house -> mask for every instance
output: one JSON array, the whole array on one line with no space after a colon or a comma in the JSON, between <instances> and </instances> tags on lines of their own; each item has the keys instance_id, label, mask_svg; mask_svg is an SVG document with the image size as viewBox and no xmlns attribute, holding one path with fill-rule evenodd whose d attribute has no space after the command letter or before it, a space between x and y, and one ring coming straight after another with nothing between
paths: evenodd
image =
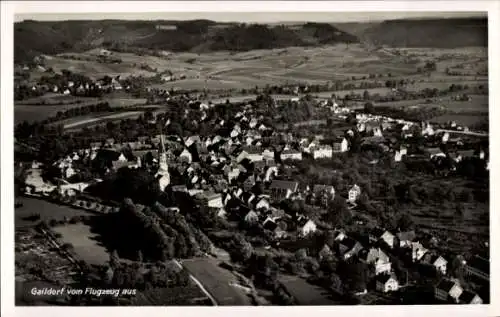
<instances>
[{"instance_id":1,"label":"house","mask_svg":"<svg viewBox=\"0 0 500 317\"><path fill-rule=\"evenodd\" d=\"M375 266L375 274L377 275L385 273L391 273L391 263L389 257L379 248L373 248L368 249L364 249L360 251L358 255L359 259L363 262Z\"/></svg>"},{"instance_id":2,"label":"house","mask_svg":"<svg viewBox=\"0 0 500 317\"><path fill-rule=\"evenodd\" d=\"M456 282L446 278L443 278L435 287L434 291L434 295L437 300L446 302L451 299L453 302L457 303L459 302L459 298L463 291L463 288Z\"/></svg>"},{"instance_id":3,"label":"house","mask_svg":"<svg viewBox=\"0 0 500 317\"><path fill-rule=\"evenodd\" d=\"M388 245L390 248L394 248L394 243L395 237L393 234L386 230L379 228L374 228L369 234L369 238L370 242L374 243L375 242L381 241Z\"/></svg>"},{"instance_id":4,"label":"house","mask_svg":"<svg viewBox=\"0 0 500 317\"><path fill-rule=\"evenodd\" d=\"M255 176L253 174L249 176L248 176L243 183L243 189L246 191L250 191L254 186L256 182Z\"/></svg>"},{"instance_id":5,"label":"house","mask_svg":"<svg viewBox=\"0 0 500 317\"><path fill-rule=\"evenodd\" d=\"M262 152L263 159L268 160L274 160L275 156L275 155L274 151L270 151L272 150L265 148Z\"/></svg>"},{"instance_id":6,"label":"house","mask_svg":"<svg viewBox=\"0 0 500 317\"><path fill-rule=\"evenodd\" d=\"M208 207L213 208L223 208L224 206L222 199L222 195L220 194L207 191L203 191L198 197L205 202Z\"/></svg>"},{"instance_id":7,"label":"house","mask_svg":"<svg viewBox=\"0 0 500 317\"><path fill-rule=\"evenodd\" d=\"M429 154L429 158L432 159L439 157L446 157L446 156L441 149L437 148L427 148L425 151L428 156Z\"/></svg>"},{"instance_id":8,"label":"house","mask_svg":"<svg viewBox=\"0 0 500 317\"><path fill-rule=\"evenodd\" d=\"M395 275L393 274L381 274L376 277L376 290L377 290L384 293L396 291L399 289L399 283Z\"/></svg>"},{"instance_id":9,"label":"house","mask_svg":"<svg viewBox=\"0 0 500 317\"><path fill-rule=\"evenodd\" d=\"M314 232L317 230L317 226L316 225L312 220L305 218L298 220L298 225L299 235L303 237L305 237Z\"/></svg>"},{"instance_id":10,"label":"house","mask_svg":"<svg viewBox=\"0 0 500 317\"><path fill-rule=\"evenodd\" d=\"M257 203L255 205L256 210L268 210L270 207L268 200L264 197L257 199Z\"/></svg>"},{"instance_id":11,"label":"house","mask_svg":"<svg viewBox=\"0 0 500 317\"><path fill-rule=\"evenodd\" d=\"M431 263L436 269L438 271L443 274L446 274L447 264L448 262L441 256L435 256L431 258Z\"/></svg>"},{"instance_id":12,"label":"house","mask_svg":"<svg viewBox=\"0 0 500 317\"><path fill-rule=\"evenodd\" d=\"M465 272L467 276L471 276L479 278L483 280L489 281L490 277L490 261L480 256L476 255L467 261L465 268Z\"/></svg>"},{"instance_id":13,"label":"house","mask_svg":"<svg viewBox=\"0 0 500 317\"><path fill-rule=\"evenodd\" d=\"M354 203L357 199L361 193L361 190L359 186L355 184L355 185L352 186L348 193L348 201L352 203Z\"/></svg>"},{"instance_id":14,"label":"house","mask_svg":"<svg viewBox=\"0 0 500 317\"><path fill-rule=\"evenodd\" d=\"M334 140L333 145L333 152L338 153L344 152L348 151L348 142L346 138L338 138Z\"/></svg>"},{"instance_id":15,"label":"house","mask_svg":"<svg viewBox=\"0 0 500 317\"><path fill-rule=\"evenodd\" d=\"M263 156L262 151L260 148L256 147L248 146L250 147L244 147L242 151L238 156L236 160L238 163L245 159L247 159L251 161L252 162L262 161L263 160Z\"/></svg>"},{"instance_id":16,"label":"house","mask_svg":"<svg viewBox=\"0 0 500 317\"><path fill-rule=\"evenodd\" d=\"M339 252L341 256L344 260L346 260L359 253L362 249L363 248L361 244L357 241L349 237L345 237L347 238L342 239L339 244Z\"/></svg>"},{"instance_id":17,"label":"house","mask_svg":"<svg viewBox=\"0 0 500 317\"><path fill-rule=\"evenodd\" d=\"M289 160L302 160L302 154L300 151L296 150L284 150L280 155L280 157L282 161Z\"/></svg>"},{"instance_id":18,"label":"house","mask_svg":"<svg viewBox=\"0 0 500 317\"><path fill-rule=\"evenodd\" d=\"M412 252L412 261L415 262L421 260L428 251L420 242L411 242Z\"/></svg>"},{"instance_id":19,"label":"house","mask_svg":"<svg viewBox=\"0 0 500 317\"><path fill-rule=\"evenodd\" d=\"M483 302L482 300L477 294L467 290L464 290L461 294L458 299L460 304L483 304Z\"/></svg>"},{"instance_id":20,"label":"house","mask_svg":"<svg viewBox=\"0 0 500 317\"><path fill-rule=\"evenodd\" d=\"M270 188L271 197L275 200L281 200L289 198L290 196L298 190L298 186L299 186L298 182L291 181L277 180L273 180L270 185L269 190Z\"/></svg>"},{"instance_id":21,"label":"house","mask_svg":"<svg viewBox=\"0 0 500 317\"><path fill-rule=\"evenodd\" d=\"M333 253L330 247L326 244L325 244L322 249L318 252L318 257L320 261L325 259L329 259L333 257Z\"/></svg>"},{"instance_id":22,"label":"house","mask_svg":"<svg viewBox=\"0 0 500 317\"><path fill-rule=\"evenodd\" d=\"M185 149L180 153L179 158L180 160L188 163L189 164L193 163L192 162L192 155L188 149Z\"/></svg>"},{"instance_id":23,"label":"house","mask_svg":"<svg viewBox=\"0 0 500 317\"><path fill-rule=\"evenodd\" d=\"M327 158L331 158L333 155L333 148L329 145L324 145L326 146L321 146L312 150L313 157L314 159Z\"/></svg>"},{"instance_id":24,"label":"house","mask_svg":"<svg viewBox=\"0 0 500 317\"><path fill-rule=\"evenodd\" d=\"M325 195L331 198L334 198L335 194L335 190L333 186L329 185L317 184L313 186L313 192L315 196L321 196Z\"/></svg>"},{"instance_id":25,"label":"house","mask_svg":"<svg viewBox=\"0 0 500 317\"><path fill-rule=\"evenodd\" d=\"M255 211L251 210L245 215L244 220L247 224L256 224L258 222L259 218L259 216Z\"/></svg>"},{"instance_id":26,"label":"house","mask_svg":"<svg viewBox=\"0 0 500 317\"><path fill-rule=\"evenodd\" d=\"M398 244L400 248L404 248L411 247L411 243L413 242L416 237L416 235L414 231L412 230L413 231L402 232L398 232L396 235L397 239L399 242L399 244Z\"/></svg>"}]
</instances>

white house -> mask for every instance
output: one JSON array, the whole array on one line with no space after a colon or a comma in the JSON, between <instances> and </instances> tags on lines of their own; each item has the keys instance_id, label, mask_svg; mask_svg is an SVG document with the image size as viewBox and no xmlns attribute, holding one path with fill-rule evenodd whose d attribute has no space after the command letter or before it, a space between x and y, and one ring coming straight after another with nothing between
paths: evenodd
<instances>
[{"instance_id":1,"label":"white house","mask_svg":"<svg viewBox=\"0 0 500 317\"><path fill-rule=\"evenodd\" d=\"M244 219L246 223L250 224L254 224L258 222L259 218L258 214L255 211L251 210L246 214Z\"/></svg>"},{"instance_id":2,"label":"white house","mask_svg":"<svg viewBox=\"0 0 500 317\"><path fill-rule=\"evenodd\" d=\"M255 206L256 209L259 210L263 209L268 210L270 206L270 205L267 199L265 198L261 198L257 203Z\"/></svg>"},{"instance_id":3,"label":"white house","mask_svg":"<svg viewBox=\"0 0 500 317\"><path fill-rule=\"evenodd\" d=\"M433 259L432 264L436 269L438 271L442 273L442 274L446 274L447 267L447 263L448 263L443 257L439 256L437 258Z\"/></svg>"},{"instance_id":4,"label":"white house","mask_svg":"<svg viewBox=\"0 0 500 317\"><path fill-rule=\"evenodd\" d=\"M192 164L192 155L189 151L188 149L184 149L180 154L179 157L180 159L185 161L190 164L191 162Z\"/></svg>"},{"instance_id":5,"label":"white house","mask_svg":"<svg viewBox=\"0 0 500 317\"><path fill-rule=\"evenodd\" d=\"M344 152L348 151L348 142L346 138L338 138L334 141L333 146L333 152L337 153Z\"/></svg>"},{"instance_id":6,"label":"white house","mask_svg":"<svg viewBox=\"0 0 500 317\"><path fill-rule=\"evenodd\" d=\"M354 203L357 199L361 193L361 190L359 186L355 184L355 185L352 186L348 193L348 198L349 202L350 202Z\"/></svg>"},{"instance_id":7,"label":"white house","mask_svg":"<svg viewBox=\"0 0 500 317\"><path fill-rule=\"evenodd\" d=\"M395 275L394 274L388 275L390 274L385 274L383 275L378 275L376 279L376 288L378 291L386 293L389 292L397 291L399 288L399 284L397 279Z\"/></svg>"},{"instance_id":8,"label":"white house","mask_svg":"<svg viewBox=\"0 0 500 317\"><path fill-rule=\"evenodd\" d=\"M442 143L444 143L448 142L450 135L448 132L445 132L442 137Z\"/></svg>"},{"instance_id":9,"label":"white house","mask_svg":"<svg viewBox=\"0 0 500 317\"><path fill-rule=\"evenodd\" d=\"M272 151L266 148L262 151L262 155L264 159L274 159L275 155L274 151Z\"/></svg>"},{"instance_id":10,"label":"white house","mask_svg":"<svg viewBox=\"0 0 500 317\"><path fill-rule=\"evenodd\" d=\"M281 160L289 160L287 159L294 160L302 160L302 153L298 151L292 150L284 150L281 154L280 156Z\"/></svg>"},{"instance_id":11,"label":"white house","mask_svg":"<svg viewBox=\"0 0 500 317\"><path fill-rule=\"evenodd\" d=\"M71 177L76 174L76 172L72 167L71 165L65 169L64 172L64 177L65 179L69 179Z\"/></svg>"},{"instance_id":12,"label":"white house","mask_svg":"<svg viewBox=\"0 0 500 317\"><path fill-rule=\"evenodd\" d=\"M304 237L316 231L317 227L315 223L311 220L307 220L306 222L299 227L299 234L303 237Z\"/></svg>"},{"instance_id":13,"label":"white house","mask_svg":"<svg viewBox=\"0 0 500 317\"><path fill-rule=\"evenodd\" d=\"M333 149L331 146L327 145L328 146L322 146L317 148L313 150L313 157L314 159L323 158L331 158L333 155Z\"/></svg>"}]
</instances>

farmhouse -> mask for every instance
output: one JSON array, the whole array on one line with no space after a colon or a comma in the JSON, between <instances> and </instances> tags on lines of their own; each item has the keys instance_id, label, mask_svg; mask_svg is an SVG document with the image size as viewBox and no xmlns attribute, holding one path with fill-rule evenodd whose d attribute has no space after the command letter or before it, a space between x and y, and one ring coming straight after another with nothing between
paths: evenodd
<instances>
[{"instance_id":1,"label":"farmhouse","mask_svg":"<svg viewBox=\"0 0 500 317\"><path fill-rule=\"evenodd\" d=\"M433 256L431 260L431 264L435 267L437 271L441 272L442 274L446 274L447 264L448 262L441 256Z\"/></svg>"},{"instance_id":2,"label":"farmhouse","mask_svg":"<svg viewBox=\"0 0 500 317\"><path fill-rule=\"evenodd\" d=\"M359 259L363 262L375 266L375 274L377 275L385 273L390 273L391 269L391 263L388 256L379 248L370 248L369 250L365 249L360 251L358 255Z\"/></svg>"},{"instance_id":3,"label":"farmhouse","mask_svg":"<svg viewBox=\"0 0 500 317\"><path fill-rule=\"evenodd\" d=\"M330 185L316 184L313 188L313 194L316 196L321 196L325 195L329 197L329 198L333 198L335 195L335 191L334 187Z\"/></svg>"},{"instance_id":4,"label":"farmhouse","mask_svg":"<svg viewBox=\"0 0 500 317\"><path fill-rule=\"evenodd\" d=\"M314 159L325 158L331 158L333 154L333 149L332 147L328 145L324 145L316 148L312 150L313 157Z\"/></svg>"},{"instance_id":5,"label":"farmhouse","mask_svg":"<svg viewBox=\"0 0 500 317\"><path fill-rule=\"evenodd\" d=\"M203 201L204 201L207 206L213 208L222 208L224 207L221 194L219 194L207 191L204 191L198 195L199 198Z\"/></svg>"},{"instance_id":6,"label":"farmhouse","mask_svg":"<svg viewBox=\"0 0 500 317\"><path fill-rule=\"evenodd\" d=\"M387 293L388 292L397 291L399 288L399 284L397 279L395 275L393 274L381 274L383 275L378 275L376 278L376 289L381 292Z\"/></svg>"},{"instance_id":7,"label":"farmhouse","mask_svg":"<svg viewBox=\"0 0 500 317\"><path fill-rule=\"evenodd\" d=\"M394 246L394 243L395 237L393 234L386 230L379 228L373 228L369 235L369 239L372 243L380 241L384 242L387 245L391 248L395 247Z\"/></svg>"}]
</instances>

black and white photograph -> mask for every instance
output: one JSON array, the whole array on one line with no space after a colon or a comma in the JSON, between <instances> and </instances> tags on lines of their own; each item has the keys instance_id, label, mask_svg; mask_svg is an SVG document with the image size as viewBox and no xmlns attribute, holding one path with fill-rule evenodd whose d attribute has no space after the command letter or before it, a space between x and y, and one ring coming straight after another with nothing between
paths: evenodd
<instances>
[{"instance_id":1,"label":"black and white photograph","mask_svg":"<svg viewBox=\"0 0 500 317\"><path fill-rule=\"evenodd\" d=\"M391 11L321 12L260 12L255 12L168 12L124 12L15 13L13 20L13 78L3 75L2 81L13 81L12 140L2 137L2 162L7 148L13 150L12 160L2 174L10 173L12 223L1 222L14 236L9 252L15 272L10 272L14 289L1 289L15 297L14 306L272 306L421 305L488 305L493 299L490 293L490 128L488 11Z\"/></svg>"}]
</instances>

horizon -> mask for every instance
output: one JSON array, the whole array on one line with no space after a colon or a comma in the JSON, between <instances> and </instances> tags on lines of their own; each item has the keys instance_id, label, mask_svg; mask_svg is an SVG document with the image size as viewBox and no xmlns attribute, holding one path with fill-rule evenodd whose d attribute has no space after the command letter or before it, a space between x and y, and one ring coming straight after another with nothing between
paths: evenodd
<instances>
[{"instance_id":1,"label":"horizon","mask_svg":"<svg viewBox=\"0 0 500 317\"><path fill-rule=\"evenodd\" d=\"M215 22L224 23L236 22L243 23L261 23L265 24L288 23L318 22L327 23L346 23L379 22L388 20L411 19L437 19L460 18L478 18L482 17L487 18L487 12L423 12L379 11L377 12L171 12L155 13L151 12L139 13L120 13L116 12L102 13L23 13L14 15L14 22L17 23L29 20L39 22L82 21L97 21L108 20L131 21L178 21L201 20L210 20Z\"/></svg>"}]
</instances>

